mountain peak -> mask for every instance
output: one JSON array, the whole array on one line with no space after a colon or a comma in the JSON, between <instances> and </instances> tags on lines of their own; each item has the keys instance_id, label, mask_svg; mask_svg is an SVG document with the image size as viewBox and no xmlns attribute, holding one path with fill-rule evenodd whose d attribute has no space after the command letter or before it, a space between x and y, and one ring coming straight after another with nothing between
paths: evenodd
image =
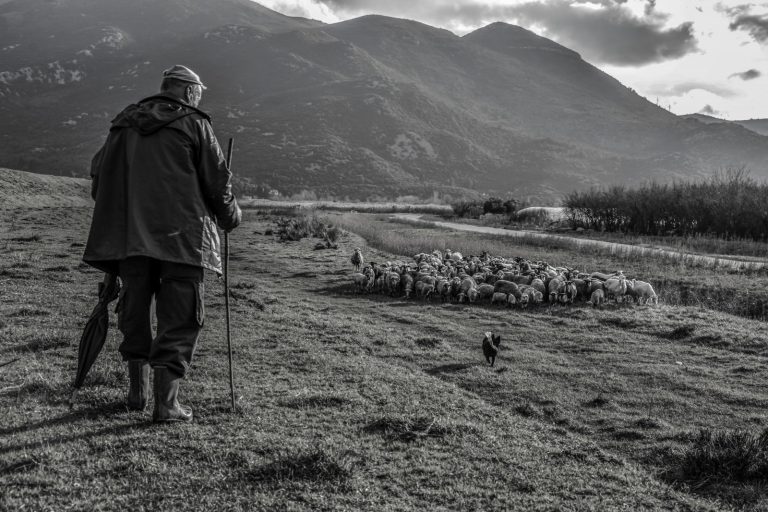
<instances>
[{"instance_id":1,"label":"mountain peak","mask_svg":"<svg viewBox=\"0 0 768 512\"><path fill-rule=\"evenodd\" d=\"M532 51L544 51L581 59L580 55L576 52L549 39L538 35L533 32L522 27L502 22L495 22L476 30L464 36L465 39L495 51L506 54L518 55Z\"/></svg>"}]
</instances>

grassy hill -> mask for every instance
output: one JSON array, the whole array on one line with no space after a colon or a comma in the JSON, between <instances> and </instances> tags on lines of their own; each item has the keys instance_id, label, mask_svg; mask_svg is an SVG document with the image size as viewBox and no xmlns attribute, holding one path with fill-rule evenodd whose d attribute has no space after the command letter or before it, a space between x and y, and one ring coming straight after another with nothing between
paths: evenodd
<instances>
[{"instance_id":1,"label":"grassy hill","mask_svg":"<svg viewBox=\"0 0 768 512\"><path fill-rule=\"evenodd\" d=\"M767 376L768 329L765 324L697 307L561 307L521 310L416 301L353 293L349 255L360 246L369 261L385 261L399 256L373 248L354 233L341 237L338 250L315 251L313 239L283 244L266 233L275 220L247 210L243 225L232 233L231 290L237 412L230 413L222 283L210 274L206 279L206 323L192 370L180 393L183 402L194 407L196 421L191 425L153 426L148 413L129 412L124 404L128 376L116 350L119 339L113 314L109 340L72 409L68 403L81 330L94 303L101 274L80 263L90 208L9 209L0 229L0 405L0 465L0 508L177 509L222 507L234 510L486 510L720 510L732 507L759 510L767 505L761 481L732 482L723 477L695 479L686 460L701 428L759 433L766 425L763 383ZM495 368L486 366L479 347L483 331L500 332L503 347ZM446 233L413 227L410 238L438 242ZM507 245L509 252L528 256L541 249ZM555 265L577 256L564 251L548 258Z\"/></svg>"}]
</instances>

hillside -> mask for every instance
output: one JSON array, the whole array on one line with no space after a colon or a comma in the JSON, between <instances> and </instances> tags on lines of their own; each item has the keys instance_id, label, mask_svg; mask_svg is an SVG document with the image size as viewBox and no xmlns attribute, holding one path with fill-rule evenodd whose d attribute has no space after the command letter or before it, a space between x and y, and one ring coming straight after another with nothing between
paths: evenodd
<instances>
[{"instance_id":1,"label":"hillside","mask_svg":"<svg viewBox=\"0 0 768 512\"><path fill-rule=\"evenodd\" d=\"M15 208L22 207L26 208L74 206L88 206L92 204L90 196L90 179L49 176L0 168L0 209Z\"/></svg>"},{"instance_id":2,"label":"hillside","mask_svg":"<svg viewBox=\"0 0 768 512\"><path fill-rule=\"evenodd\" d=\"M708 125L710 124L727 123L739 125L751 131L764 136L768 135L768 119L761 119L739 120L729 121L716 117L697 113L680 116L687 119L692 119Z\"/></svg>"},{"instance_id":3,"label":"hillside","mask_svg":"<svg viewBox=\"0 0 768 512\"><path fill-rule=\"evenodd\" d=\"M0 5L0 53L4 70L0 68L0 165L39 172L83 175L106 133L110 120L124 105L156 92L162 70L179 61L195 69L209 86L201 106L212 113L219 138L236 137L235 173L288 194L309 188L320 194L356 199L411 194L430 196L434 190L456 196L475 191L516 194L554 203L566 191L600 184L698 176L728 166L748 165L757 177L768 177L768 140L737 125L691 123L657 107L585 61L576 52L520 27L498 22L461 37L417 22L372 15L329 25L279 14L247 0L223 0L215 5L201 0L180 0L159 4L144 0L129 9L119 0L30 1L11 0Z\"/></svg>"}]
</instances>

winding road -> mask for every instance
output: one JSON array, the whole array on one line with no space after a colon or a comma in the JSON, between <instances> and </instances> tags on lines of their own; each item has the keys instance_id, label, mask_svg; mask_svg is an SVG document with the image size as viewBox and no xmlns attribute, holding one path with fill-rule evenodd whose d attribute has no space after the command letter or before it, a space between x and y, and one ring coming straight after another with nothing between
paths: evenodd
<instances>
[{"instance_id":1,"label":"winding road","mask_svg":"<svg viewBox=\"0 0 768 512\"><path fill-rule=\"evenodd\" d=\"M440 228L526 239L556 240L566 247L578 250L584 248L599 248L614 256L629 255L654 258L666 258L701 267L724 268L735 270L758 270L768 267L768 260L764 259L745 257L741 259L696 254L665 249L571 237L525 230L515 230L440 221L423 220L421 214L398 213L391 217L412 222L429 224Z\"/></svg>"}]
</instances>

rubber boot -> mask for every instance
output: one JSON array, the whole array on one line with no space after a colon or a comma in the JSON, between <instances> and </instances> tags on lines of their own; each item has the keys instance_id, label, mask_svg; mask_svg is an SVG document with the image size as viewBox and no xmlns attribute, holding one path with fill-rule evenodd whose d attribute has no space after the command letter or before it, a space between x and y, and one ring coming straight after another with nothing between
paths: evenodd
<instances>
[{"instance_id":1,"label":"rubber boot","mask_svg":"<svg viewBox=\"0 0 768 512\"><path fill-rule=\"evenodd\" d=\"M128 408L132 410L142 411L146 408L148 397L149 387L150 367L147 361L128 361L129 391L127 399Z\"/></svg>"},{"instance_id":2,"label":"rubber boot","mask_svg":"<svg viewBox=\"0 0 768 512\"><path fill-rule=\"evenodd\" d=\"M177 397L180 381L183 379L162 366L154 367L154 403L153 422L170 422L179 421L190 422L193 418L192 409L179 404Z\"/></svg>"}]
</instances>

